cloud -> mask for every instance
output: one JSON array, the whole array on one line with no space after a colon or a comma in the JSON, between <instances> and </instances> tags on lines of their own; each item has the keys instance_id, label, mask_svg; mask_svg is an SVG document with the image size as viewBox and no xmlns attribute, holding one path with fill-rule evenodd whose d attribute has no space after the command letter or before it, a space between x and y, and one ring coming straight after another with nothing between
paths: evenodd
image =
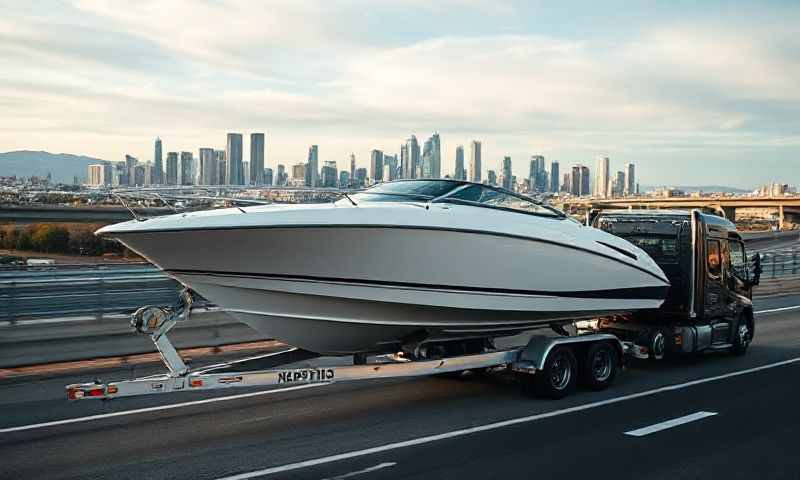
<instances>
[{"instance_id":1,"label":"cloud","mask_svg":"<svg viewBox=\"0 0 800 480\"><path fill-rule=\"evenodd\" d=\"M413 0L378 4L361 0L342 2L277 0L273 2L166 0L117 3L95 0L78 0L57 9L22 8L0 20L0 59L6 67L0 85L0 146L53 148L45 143L70 136L92 138L83 152L113 158L144 145L148 152L153 137L160 135L193 150L197 144L220 144L227 130L267 130L276 156L299 157L309 143L320 143L328 159L342 158L355 149L362 159L372 147L384 147L391 151L409 134L442 131L446 152L472 138L481 138L493 157L506 152L523 159L535 151L570 159L615 151L645 157L650 150L795 148L800 127L800 41L793 31L797 18L787 14L763 27L745 19L699 17L691 22L653 19L610 35L565 33L525 18L518 4L468 0L430 3Z\"/></svg>"}]
</instances>

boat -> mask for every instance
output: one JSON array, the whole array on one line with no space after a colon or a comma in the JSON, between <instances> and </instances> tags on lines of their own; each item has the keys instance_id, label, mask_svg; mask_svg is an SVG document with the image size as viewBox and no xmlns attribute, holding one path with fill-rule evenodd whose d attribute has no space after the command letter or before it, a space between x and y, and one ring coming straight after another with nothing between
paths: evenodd
<instances>
[{"instance_id":1,"label":"boat","mask_svg":"<svg viewBox=\"0 0 800 480\"><path fill-rule=\"evenodd\" d=\"M373 352L396 352L406 346L470 339L492 339L546 326L612 314L658 308L664 301L670 283L664 273L644 251L613 235L581 224L563 213L532 198L487 185L447 179L416 179L381 183L327 204L273 204L184 213L110 225L99 229L97 235L116 239L194 291L259 332L288 344L314 353L340 355Z\"/></svg>"}]
</instances>

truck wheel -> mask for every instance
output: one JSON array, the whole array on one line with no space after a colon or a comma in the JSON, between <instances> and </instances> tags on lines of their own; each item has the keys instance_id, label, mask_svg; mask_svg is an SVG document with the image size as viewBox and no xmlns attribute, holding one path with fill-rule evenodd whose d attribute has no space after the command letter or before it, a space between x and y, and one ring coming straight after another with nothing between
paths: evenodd
<instances>
[{"instance_id":1,"label":"truck wheel","mask_svg":"<svg viewBox=\"0 0 800 480\"><path fill-rule=\"evenodd\" d=\"M548 355L546 359L542 370L533 376L533 386L537 395L548 398L555 399L564 398L574 389L577 375L577 362L575 356L570 348L563 346L557 346Z\"/></svg>"},{"instance_id":2,"label":"truck wheel","mask_svg":"<svg viewBox=\"0 0 800 480\"><path fill-rule=\"evenodd\" d=\"M649 357L652 360L661 360L665 357L666 351L666 337L662 330L655 330L651 335L648 343Z\"/></svg>"},{"instance_id":3,"label":"truck wheel","mask_svg":"<svg viewBox=\"0 0 800 480\"><path fill-rule=\"evenodd\" d=\"M608 342L598 342L591 345L587 350L582 371L582 383L587 387L593 390L602 390L608 387L612 383L615 376L619 360L617 350L613 345Z\"/></svg>"},{"instance_id":4,"label":"truck wheel","mask_svg":"<svg viewBox=\"0 0 800 480\"><path fill-rule=\"evenodd\" d=\"M744 315L740 315L737 320L733 334L731 351L735 356L740 356L745 354L753 337L753 331L751 321Z\"/></svg>"}]
</instances>

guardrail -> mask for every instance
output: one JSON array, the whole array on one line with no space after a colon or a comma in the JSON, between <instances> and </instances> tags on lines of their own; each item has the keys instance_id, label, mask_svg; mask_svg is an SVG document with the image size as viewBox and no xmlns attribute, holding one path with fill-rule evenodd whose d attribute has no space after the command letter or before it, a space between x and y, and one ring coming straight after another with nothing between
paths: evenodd
<instances>
[{"instance_id":1,"label":"guardrail","mask_svg":"<svg viewBox=\"0 0 800 480\"><path fill-rule=\"evenodd\" d=\"M800 276L800 248L793 248L775 251L769 251L761 253L762 259L761 265L762 267L762 279L766 279L779 278L791 276Z\"/></svg>"},{"instance_id":2,"label":"guardrail","mask_svg":"<svg viewBox=\"0 0 800 480\"><path fill-rule=\"evenodd\" d=\"M180 284L153 266L146 264L107 264L103 265L57 265L27 266L0 269L0 321L13 323L27 319L48 319L72 316L87 316L102 320L104 315L116 313L126 314L145 304L173 304L182 288Z\"/></svg>"}]
</instances>

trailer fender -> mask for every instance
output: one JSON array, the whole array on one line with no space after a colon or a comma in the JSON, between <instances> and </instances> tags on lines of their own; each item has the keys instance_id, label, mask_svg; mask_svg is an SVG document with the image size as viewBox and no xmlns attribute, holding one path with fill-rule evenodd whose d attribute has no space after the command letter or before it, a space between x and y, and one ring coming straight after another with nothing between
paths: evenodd
<instances>
[{"instance_id":1,"label":"trailer fender","mask_svg":"<svg viewBox=\"0 0 800 480\"><path fill-rule=\"evenodd\" d=\"M597 333L568 337L556 337L540 335L536 335L531 338L526 346L519 351L518 364L527 368L525 369L538 371L543 369L548 355L556 346L565 345L570 345L576 353L594 342L607 341L614 345L618 352L618 357L622 362L623 354L623 346L621 342L615 335L603 333Z\"/></svg>"}]
</instances>

